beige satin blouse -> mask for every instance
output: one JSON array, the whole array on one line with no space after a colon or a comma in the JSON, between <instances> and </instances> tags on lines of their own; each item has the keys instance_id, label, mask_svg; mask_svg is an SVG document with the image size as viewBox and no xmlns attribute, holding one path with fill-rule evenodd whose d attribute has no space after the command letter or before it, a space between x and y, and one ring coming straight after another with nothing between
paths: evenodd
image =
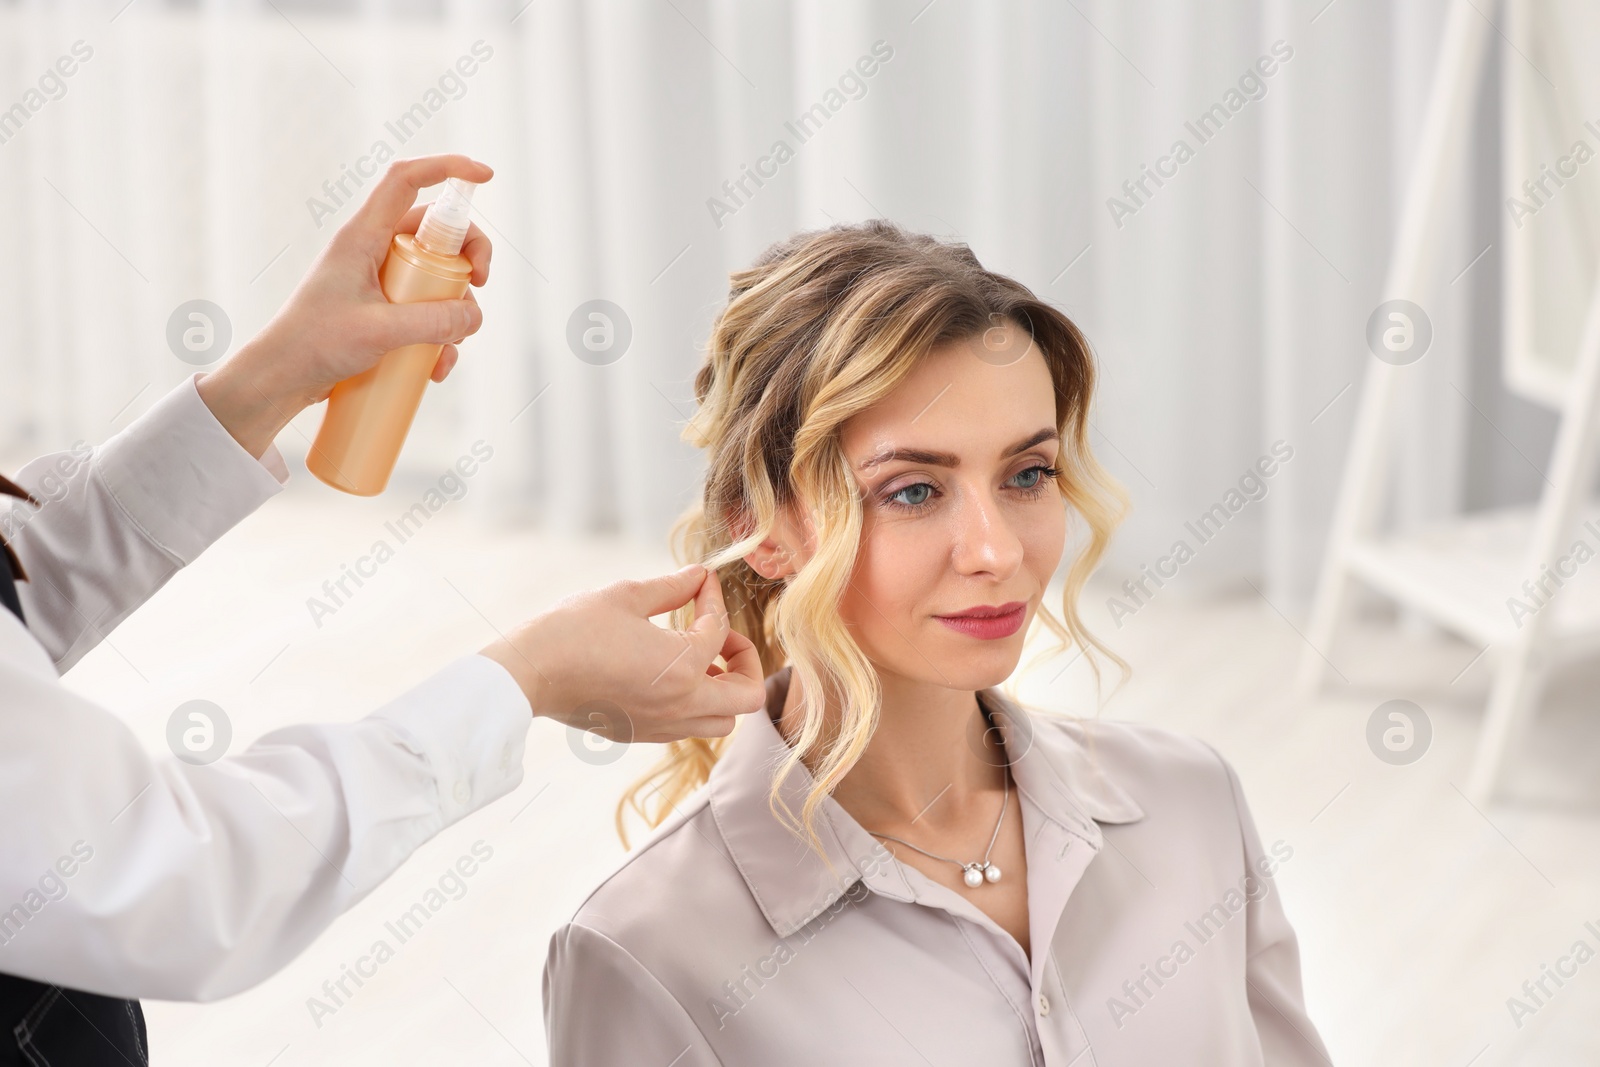
<instances>
[{"instance_id":1,"label":"beige satin blouse","mask_svg":"<svg viewBox=\"0 0 1600 1067\"><path fill-rule=\"evenodd\" d=\"M1294 853L1287 841L1263 848L1231 765L1203 741L1151 726L1105 721L1086 723L1029 711L994 687L978 694L1003 727L1024 821L1032 964L1014 938L957 893L896 860L830 797L818 826L837 873L779 824L766 803L771 771L785 744L770 717L783 708L790 671L786 667L767 678L768 713L744 716L708 784L624 860L552 937L542 986L550 1059L555 1067L701 1067L712 1064L778 1067L832 1063L1149 1067L1157 1065L1236 1067L1327 1064L1328 1054L1303 1004L1297 943L1271 876ZM796 811L811 782L803 766L784 783Z\"/></svg>"}]
</instances>

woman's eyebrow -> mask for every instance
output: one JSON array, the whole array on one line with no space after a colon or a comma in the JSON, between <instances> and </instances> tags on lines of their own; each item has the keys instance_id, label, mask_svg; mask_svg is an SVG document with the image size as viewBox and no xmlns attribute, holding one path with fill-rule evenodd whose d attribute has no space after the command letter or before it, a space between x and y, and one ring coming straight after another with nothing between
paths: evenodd
<instances>
[{"instance_id":1,"label":"woman's eyebrow","mask_svg":"<svg viewBox=\"0 0 1600 1067\"><path fill-rule=\"evenodd\" d=\"M954 453L914 448L890 448L881 451L859 463L858 469L867 470L889 462L902 461L918 463L952 469L959 467L960 459ZM1046 441L1059 439L1059 432L1054 427L1046 427L1017 442L1002 452L1002 458L1008 458Z\"/></svg>"}]
</instances>

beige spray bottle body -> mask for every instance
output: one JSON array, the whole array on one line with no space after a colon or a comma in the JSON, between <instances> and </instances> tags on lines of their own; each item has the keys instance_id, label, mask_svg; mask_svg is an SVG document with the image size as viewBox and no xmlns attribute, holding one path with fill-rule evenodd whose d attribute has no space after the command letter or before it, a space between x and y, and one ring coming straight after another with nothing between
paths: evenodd
<instances>
[{"instance_id":1,"label":"beige spray bottle body","mask_svg":"<svg viewBox=\"0 0 1600 1067\"><path fill-rule=\"evenodd\" d=\"M439 344L417 344L386 352L371 369L335 385L330 395L328 409L307 458L307 467L316 478L335 488L356 495L378 495L386 487L443 347ZM473 185L453 178L425 214L416 234L397 234L380 271L380 285L389 302L402 303L463 298L467 291L472 271L470 261L459 253L468 227L468 213Z\"/></svg>"}]
</instances>

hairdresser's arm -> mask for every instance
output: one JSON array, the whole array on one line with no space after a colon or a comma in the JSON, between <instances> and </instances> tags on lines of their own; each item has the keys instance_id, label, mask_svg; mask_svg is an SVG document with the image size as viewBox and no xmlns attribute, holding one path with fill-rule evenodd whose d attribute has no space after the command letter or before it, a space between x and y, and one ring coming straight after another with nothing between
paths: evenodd
<instances>
[{"instance_id":1,"label":"hairdresser's arm","mask_svg":"<svg viewBox=\"0 0 1600 1067\"><path fill-rule=\"evenodd\" d=\"M0 530L16 551L28 577L17 590L33 637L44 646L58 670L65 672L174 575L235 524L281 490L288 473L276 448L268 448L258 461L241 448L203 403L191 376L107 442L92 448L84 445L33 459L15 478L42 506L15 502L0 520Z\"/></svg>"},{"instance_id":2,"label":"hairdresser's arm","mask_svg":"<svg viewBox=\"0 0 1600 1067\"><path fill-rule=\"evenodd\" d=\"M278 970L437 832L510 791L521 781L524 740L532 716L525 696L502 668L481 655L464 656L363 719L346 723L294 726L269 733L238 755L201 766L151 756L117 715L63 686L44 651L10 613L0 611L0 805L8 813L0 840L0 972L111 995L207 1001L243 990Z\"/></svg>"},{"instance_id":3,"label":"hairdresser's arm","mask_svg":"<svg viewBox=\"0 0 1600 1067\"><path fill-rule=\"evenodd\" d=\"M735 715L756 710L764 694L753 646L729 627L715 578L701 569L645 581L627 581L569 598L516 629L483 653L462 657L366 717L353 722L294 726L268 733L241 754L202 767L149 755L115 713L65 688L44 650L11 614L0 609L0 809L8 813L0 840L0 972L116 996L206 1001L236 993L273 974L439 831L512 790L521 780L525 734L533 712L654 741L729 732ZM697 619L686 631L655 626L648 617L692 601ZM597 721L588 716L596 705L615 709Z\"/></svg>"}]
</instances>

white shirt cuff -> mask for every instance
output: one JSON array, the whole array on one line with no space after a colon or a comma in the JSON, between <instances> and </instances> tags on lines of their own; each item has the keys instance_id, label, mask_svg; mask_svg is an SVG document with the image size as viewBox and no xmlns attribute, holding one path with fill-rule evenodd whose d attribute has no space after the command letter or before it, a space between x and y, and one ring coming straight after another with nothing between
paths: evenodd
<instances>
[{"instance_id":1,"label":"white shirt cuff","mask_svg":"<svg viewBox=\"0 0 1600 1067\"><path fill-rule=\"evenodd\" d=\"M438 800L445 827L512 790L521 782L523 750L532 719L531 704L506 668L484 656L475 654L461 657L373 713L398 727L415 742L415 748L428 762L438 789Z\"/></svg>"},{"instance_id":2,"label":"white shirt cuff","mask_svg":"<svg viewBox=\"0 0 1600 1067\"><path fill-rule=\"evenodd\" d=\"M282 491L289 472L275 444L258 461L225 429L200 396L196 387L199 371L95 450L96 466L105 484L124 511L151 539L186 564L271 497Z\"/></svg>"}]
</instances>

